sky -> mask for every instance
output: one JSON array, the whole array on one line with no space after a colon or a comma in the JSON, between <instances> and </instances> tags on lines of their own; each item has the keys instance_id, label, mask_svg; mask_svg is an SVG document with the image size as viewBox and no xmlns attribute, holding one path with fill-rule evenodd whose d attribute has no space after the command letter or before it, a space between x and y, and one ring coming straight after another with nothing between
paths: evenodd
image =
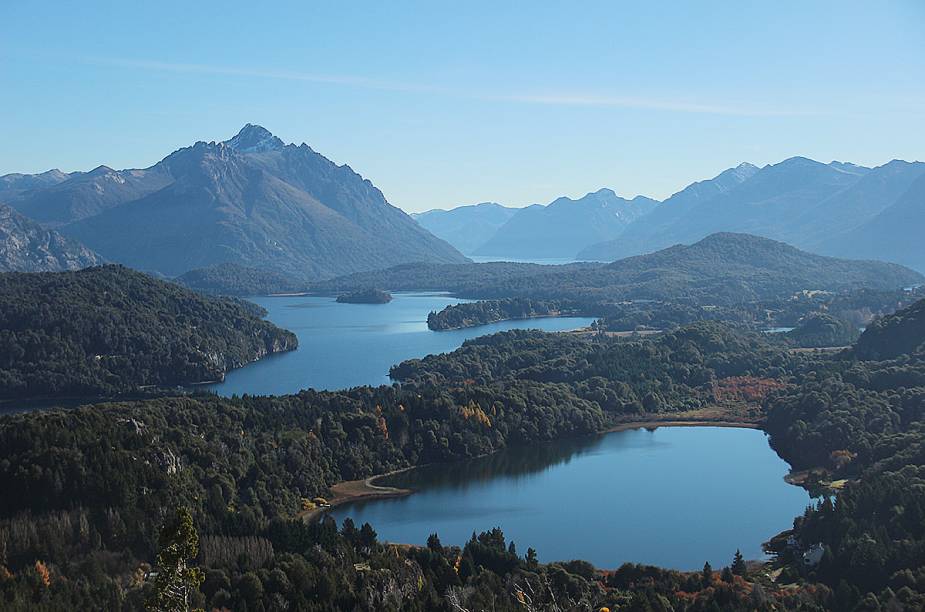
<instances>
[{"instance_id":1,"label":"sky","mask_svg":"<svg viewBox=\"0 0 925 612\"><path fill-rule=\"evenodd\" d=\"M0 10L0 173L88 170L102 164L117 168L150 166L174 150L196 142L229 139L247 122L261 124L287 142L304 143L338 163L345 163L380 187L390 202L410 212L490 200L518 207L610 187L627 198L639 194L661 198L746 160L759 166L797 155L877 166L892 159L925 160L925 3L921 1L555 2L210 2L8 2Z\"/></svg>"}]
</instances>

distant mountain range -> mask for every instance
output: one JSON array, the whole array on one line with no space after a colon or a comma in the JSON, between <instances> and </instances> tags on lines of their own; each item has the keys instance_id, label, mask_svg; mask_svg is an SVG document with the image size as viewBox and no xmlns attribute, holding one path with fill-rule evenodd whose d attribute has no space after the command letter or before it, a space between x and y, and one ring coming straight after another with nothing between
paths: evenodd
<instances>
[{"instance_id":1,"label":"distant mountain range","mask_svg":"<svg viewBox=\"0 0 925 612\"><path fill-rule=\"evenodd\" d=\"M298 279L314 279L411 262L458 263L467 261L456 249L429 233L402 211L388 203L378 188L345 165L338 166L306 145L288 145L262 127L248 124L235 137L223 142L200 142L173 153L147 169L115 170L102 165L91 172L67 174L56 171L35 175L8 175L0 178L0 200L40 223L82 243L109 260L174 277L194 269L230 263L282 273Z\"/></svg>"},{"instance_id":2,"label":"distant mountain range","mask_svg":"<svg viewBox=\"0 0 925 612\"><path fill-rule=\"evenodd\" d=\"M518 259L569 258L594 261L611 261L680 244L690 244L716 232L740 232L772 238L812 252L843 257L889 260L925 271L925 248L920 248L918 235L925 233L925 163L895 160L874 169L843 162L822 163L799 156L760 168L745 162L712 178L694 183L660 203L640 197L627 201L604 189L574 201L562 198L545 207L536 205L519 210L478 247L470 246L484 236L468 228L493 226L497 221L482 221L490 212L479 207L464 207L440 213L441 225L431 223L433 211L416 216L417 220L443 239L462 246L463 253L500 256ZM449 223L456 215L466 223Z\"/></svg>"},{"instance_id":3,"label":"distant mountain range","mask_svg":"<svg viewBox=\"0 0 925 612\"><path fill-rule=\"evenodd\" d=\"M53 230L49 230L7 206L0 204L0 272L18 271L23 272L53 272L79 269L104 263L103 258L76 241L66 237Z\"/></svg>"},{"instance_id":4,"label":"distant mountain range","mask_svg":"<svg viewBox=\"0 0 925 612\"><path fill-rule=\"evenodd\" d=\"M435 235L445 240L463 253L472 254L493 236L509 220L520 210L491 202L486 202L474 205L461 206L448 210L436 209L411 215L418 223Z\"/></svg>"},{"instance_id":5,"label":"distant mountain range","mask_svg":"<svg viewBox=\"0 0 925 612\"><path fill-rule=\"evenodd\" d=\"M680 243L690 243L716 231L746 232L776 239L813 252L851 257L886 259L925 270L925 249L897 247L896 222L889 222L890 217L907 219L913 231L924 232L925 199L917 182L925 173L925 164L895 160L879 167L871 168L836 162L825 164L805 158L797 157L759 169L752 167L737 176L738 184L730 183L728 171L709 181L695 184L700 190L707 186L715 193L691 200L689 187L663 202L651 216L632 225L617 239L589 247L576 255L579 259L613 260ZM866 245L863 252L856 249L859 237ZM887 212L895 206L903 212ZM914 225L916 211L920 222Z\"/></svg>"},{"instance_id":6,"label":"distant mountain range","mask_svg":"<svg viewBox=\"0 0 925 612\"><path fill-rule=\"evenodd\" d=\"M616 195L611 189L601 189L576 200L562 196L546 206L535 205L520 210L498 229L492 238L475 250L474 254L488 256L503 256L517 258L569 258L588 245L618 236L634 221L647 214L657 205L657 201L641 196L628 200Z\"/></svg>"},{"instance_id":7,"label":"distant mountain range","mask_svg":"<svg viewBox=\"0 0 925 612\"><path fill-rule=\"evenodd\" d=\"M601 189L575 200L563 196L546 205L535 204L524 208L514 209L491 203L459 207L448 211L434 210L415 215L415 219L427 229L455 246L464 253L481 256L516 259L538 259L569 258L588 246L620 236L629 224L653 210L658 201L640 196L628 201L609 189Z\"/></svg>"}]
</instances>

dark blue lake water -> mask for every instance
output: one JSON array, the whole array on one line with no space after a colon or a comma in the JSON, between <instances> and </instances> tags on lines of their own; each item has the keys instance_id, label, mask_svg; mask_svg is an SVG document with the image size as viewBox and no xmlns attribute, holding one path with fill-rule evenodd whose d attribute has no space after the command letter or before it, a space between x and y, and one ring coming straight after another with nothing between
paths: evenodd
<instances>
[{"instance_id":1,"label":"dark blue lake water","mask_svg":"<svg viewBox=\"0 0 925 612\"><path fill-rule=\"evenodd\" d=\"M364 385L390 384L389 367L404 360L455 350L467 339L510 329L542 329L548 331L562 331L590 325L593 319L584 317L550 318L502 322L463 330L433 332L426 327L428 313L462 301L444 294L396 293L392 302L380 305L338 303L332 298L296 296L292 297L259 297L251 300L268 310L268 320L295 333L300 341L297 351L271 356L227 374L225 381L208 387L221 395L296 393L303 388L338 389Z\"/></svg>"},{"instance_id":2,"label":"dark blue lake water","mask_svg":"<svg viewBox=\"0 0 925 612\"><path fill-rule=\"evenodd\" d=\"M335 508L332 513L339 522L349 515L359 524L370 522L383 540L424 545L429 534L437 532L444 544L464 545L473 532L500 526L508 538L516 541L521 556L529 546L536 548L541 561L585 559L602 568L615 568L627 560L685 570L700 569L708 559L715 569L730 564L737 547L749 560L762 557L761 543L792 525L792 520L812 501L804 490L783 481L789 466L769 447L764 433L758 430L711 427L670 427L653 430L638 429L507 450L488 457L456 464L419 468L378 482L417 490L408 497L360 502Z\"/></svg>"}]
</instances>

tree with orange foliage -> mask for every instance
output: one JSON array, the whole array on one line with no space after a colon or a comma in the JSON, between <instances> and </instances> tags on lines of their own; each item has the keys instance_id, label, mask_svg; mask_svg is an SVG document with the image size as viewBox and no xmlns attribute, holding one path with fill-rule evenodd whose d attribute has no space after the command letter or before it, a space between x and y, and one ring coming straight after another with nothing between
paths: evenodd
<instances>
[{"instance_id":1,"label":"tree with orange foliage","mask_svg":"<svg viewBox=\"0 0 925 612\"><path fill-rule=\"evenodd\" d=\"M44 562L40 560L36 560L34 567L35 571L38 575L42 583L46 588L50 586L51 582L50 573L48 568Z\"/></svg>"}]
</instances>

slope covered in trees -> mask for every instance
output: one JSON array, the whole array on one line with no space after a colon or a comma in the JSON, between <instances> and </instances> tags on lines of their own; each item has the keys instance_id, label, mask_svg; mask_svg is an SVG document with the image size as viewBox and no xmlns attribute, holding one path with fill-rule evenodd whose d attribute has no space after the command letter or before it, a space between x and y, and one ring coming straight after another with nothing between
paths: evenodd
<instances>
[{"instance_id":1,"label":"slope covered in trees","mask_svg":"<svg viewBox=\"0 0 925 612\"><path fill-rule=\"evenodd\" d=\"M470 341L454 353L405 362L393 369L403 385L276 397L170 397L0 418L0 489L25 493L0 498L0 553L10 575L0 581L0 592L11 610L65 602L73 608L135 609L153 585L141 577L158 550L157 532L167 509L188 506L202 540L197 564L206 576L193 601L212 607L327 609L381 608L412 609L523 609L522 600L617 609L731 610L794 609L818 610L919 609L925 602L923 446L925 442L925 361L907 354L890 361L859 361L849 351L834 356L791 352L778 340L715 323L700 323L651 339L594 338L534 332L509 332ZM795 468L819 468L824 480L847 480L834 503L826 501L796 519L791 543L775 540L779 578L753 573L736 559L728 570L682 573L631 565L604 574L579 561L540 566L526 541L512 545L498 529L479 533L462 548L443 546L435 535L425 548L388 547L377 542L374 526L336 525L327 518L309 525L291 520L306 498L327 494L332 483L407 466L476 456L505 446L599 431L611 423L719 404L737 405L740 415L765 420L774 446ZM819 565L806 566L801 554L816 544L825 550Z\"/></svg>"},{"instance_id":2,"label":"slope covered in trees","mask_svg":"<svg viewBox=\"0 0 925 612\"><path fill-rule=\"evenodd\" d=\"M810 348L847 346L854 343L859 337L860 333L857 327L849 322L824 313L815 313L806 317L792 330L786 333L787 339L800 347Z\"/></svg>"},{"instance_id":3,"label":"slope covered in trees","mask_svg":"<svg viewBox=\"0 0 925 612\"><path fill-rule=\"evenodd\" d=\"M488 300L455 304L446 307L438 312L431 312L427 319L428 328L436 331L466 328L504 320L521 319L550 316L564 316L580 314L581 309L567 302L531 300L527 298L509 298L500 300Z\"/></svg>"},{"instance_id":4,"label":"slope covered in trees","mask_svg":"<svg viewBox=\"0 0 925 612\"><path fill-rule=\"evenodd\" d=\"M903 354L920 354L925 353L925 300L920 300L914 304L893 314L881 318L873 322L860 337L855 350L859 358L872 360L895 358Z\"/></svg>"},{"instance_id":5,"label":"slope covered in trees","mask_svg":"<svg viewBox=\"0 0 925 612\"><path fill-rule=\"evenodd\" d=\"M297 293L305 290L307 284L281 273L228 263L192 270L175 278L176 282L202 293L221 295L242 296L254 296L281 293Z\"/></svg>"},{"instance_id":6,"label":"slope covered in trees","mask_svg":"<svg viewBox=\"0 0 925 612\"><path fill-rule=\"evenodd\" d=\"M296 336L259 318L252 305L202 296L190 290L116 265L59 273L0 273L0 397L53 396L80 396L129 392L144 386L166 386L219 379L231 368L240 367L268 354L296 348Z\"/></svg>"},{"instance_id":7,"label":"slope covered in trees","mask_svg":"<svg viewBox=\"0 0 925 612\"><path fill-rule=\"evenodd\" d=\"M712 235L690 246L679 245L646 255L628 258L609 264L575 264L560 266L500 263L437 266L424 264L403 266L367 273L360 273L314 284L312 290L328 293L374 287L396 290L448 290L462 297L493 299L519 297L547 300L562 299L593 301L638 299L673 300L679 296L709 304L728 304L751 300L787 297L804 290L825 290L834 291L865 288L880 290L892 290L921 283L925 277L903 266L879 262L846 260L814 255L775 241L745 234L720 233Z\"/></svg>"}]
</instances>

